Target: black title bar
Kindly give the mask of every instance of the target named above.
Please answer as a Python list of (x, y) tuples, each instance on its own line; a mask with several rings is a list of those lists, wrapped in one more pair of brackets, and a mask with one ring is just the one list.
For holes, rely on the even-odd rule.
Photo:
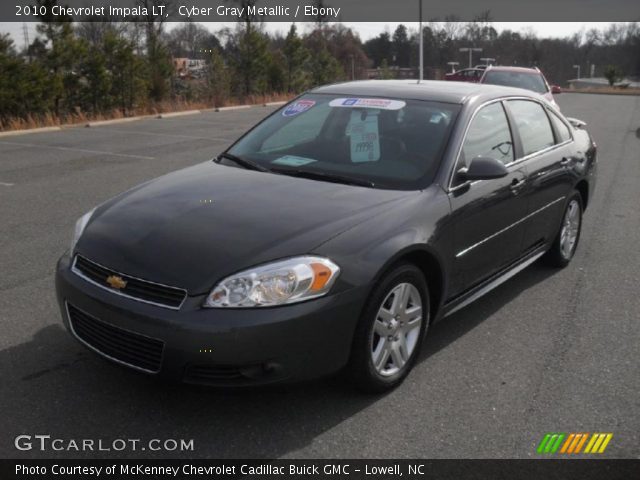
[[(417, 22), (419, 0), (324, 0), (321, 4), (316, 0), (259, 0), (251, 1), (229, 0), (179, 0), (148, 2), (138, 2), (134, 0), (60, 0), (55, 8), (38, 5), (35, 0), (0, 1), (0, 22), (20, 22), (39, 21), (39, 16), (70, 17), (77, 21), (135, 21), (141, 18), (160, 17), (168, 21), (225, 22), (250, 20), (272, 22), (313, 22), (319, 20), (337, 22)], [(640, 3), (636, 0), (481, 0), (449, 0), (445, 1), (423, 0), (423, 17), (424, 21), (454, 19), (461, 21), (471, 21), (487, 14), (494, 21), (525, 21), (529, 22), (550, 21), (627, 21), (640, 20)], [(151, 7), (141, 7), (142, 3), (148, 3)]]
[(254, 479), (362, 480), (395, 479), (411, 480), (415, 479), (434, 480), (454, 479), (459, 480), (499, 479), (520, 480), (538, 479), (551, 480), (557, 479), (568, 480), (578, 479), (623, 480), (640, 477), (640, 460), (592, 459), (570, 460), (363, 460), (102, 460), (13, 460), (0, 460), (0, 478), (29, 480), (36, 479), (155, 479), (232, 480), (241, 478)]

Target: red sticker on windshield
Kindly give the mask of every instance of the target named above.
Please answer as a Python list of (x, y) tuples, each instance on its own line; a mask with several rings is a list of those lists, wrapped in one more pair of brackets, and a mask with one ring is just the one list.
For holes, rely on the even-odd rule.
[(282, 115), (286, 117), (294, 116), (304, 112), (311, 108), (316, 102), (312, 100), (298, 100), (289, 105), (283, 110)]

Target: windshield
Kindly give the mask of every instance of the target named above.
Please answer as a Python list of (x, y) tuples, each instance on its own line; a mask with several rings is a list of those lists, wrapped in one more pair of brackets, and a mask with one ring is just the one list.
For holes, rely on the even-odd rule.
[(483, 82), (489, 84), (521, 88), (533, 91), (537, 93), (543, 94), (548, 91), (545, 82), (540, 74), (534, 73), (529, 73), (505, 71), (488, 71), (485, 75)]
[(335, 181), (375, 187), (407, 190), (423, 188), (432, 182), (439, 166), (442, 154), (460, 105), (425, 101), (317, 94), (307, 94), (297, 99), (266, 119), (229, 149), (228, 154), (257, 166), (274, 172), (308, 177), (323, 181)]

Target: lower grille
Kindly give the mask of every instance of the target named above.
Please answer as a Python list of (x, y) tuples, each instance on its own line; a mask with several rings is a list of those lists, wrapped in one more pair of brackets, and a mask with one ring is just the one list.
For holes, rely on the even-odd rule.
[(202, 383), (222, 381), (229, 381), (238, 380), (246, 378), (241, 372), (239, 368), (235, 366), (215, 365), (189, 365), (186, 370), (184, 378), (184, 381), (190, 383)]
[(164, 345), (162, 341), (125, 330), (104, 322), (95, 318), (67, 303), (66, 306), (72, 331), (78, 339), (99, 353), (115, 361), (137, 369), (151, 373), (156, 373), (160, 370)]
[(271, 362), (263, 364), (240, 365), (189, 364), (186, 368), (183, 379), (185, 383), (215, 386), (238, 386), (256, 384), (265, 384), (279, 379), (286, 378), (282, 373), (281, 365)]

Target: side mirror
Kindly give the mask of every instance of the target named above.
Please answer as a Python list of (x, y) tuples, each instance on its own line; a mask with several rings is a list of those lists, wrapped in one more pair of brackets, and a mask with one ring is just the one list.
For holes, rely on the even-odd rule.
[(556, 85), (552, 85), (551, 88), (551, 93), (554, 94), (558, 94), (562, 93), (562, 89), (560, 86)]
[(504, 164), (498, 160), (490, 157), (484, 157), (480, 156), (472, 159), (469, 167), (463, 167), (456, 173), (462, 180), (466, 181), (483, 180), (501, 178), (508, 175), (508, 171)]

